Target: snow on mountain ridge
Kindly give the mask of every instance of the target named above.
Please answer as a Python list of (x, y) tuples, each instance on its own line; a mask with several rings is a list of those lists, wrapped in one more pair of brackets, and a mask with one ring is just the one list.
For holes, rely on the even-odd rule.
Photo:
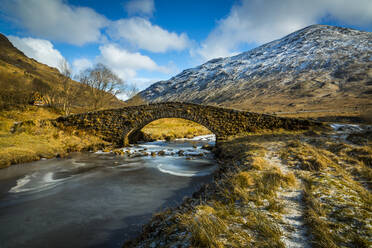
[(240, 89), (248, 89), (247, 82), (270, 77), (292, 76), (287, 80), (283, 80), (282, 84), (302, 73), (312, 71), (333, 71), (350, 64), (372, 62), (372, 33), (359, 31), (351, 29), (322, 25), (312, 25), (288, 35), (282, 38), (263, 45), (249, 51), (230, 57), (213, 59), (197, 67), (186, 70), (166, 81), (156, 83), (140, 93), (146, 99), (154, 102), (171, 100), (201, 102), (212, 99), (222, 92), (236, 91)]

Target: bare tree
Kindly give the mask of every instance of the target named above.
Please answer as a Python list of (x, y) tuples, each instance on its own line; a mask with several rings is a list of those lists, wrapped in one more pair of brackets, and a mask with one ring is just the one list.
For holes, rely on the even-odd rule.
[(144, 104), (148, 103), (144, 100), (144, 98), (139, 95), (139, 90), (135, 84), (128, 85), (126, 94), (127, 95), (129, 99), (126, 101), (127, 105), (131, 106), (135, 106)]
[(61, 77), (62, 89), (58, 97), (58, 104), (62, 106), (62, 110), (64, 111), (65, 115), (69, 115), (71, 113), (71, 109), (73, 105), (77, 100), (81, 92), (81, 86), (80, 88), (78, 84), (72, 82), (71, 77), (71, 71), (69, 66), (66, 60), (61, 60), (59, 64), (59, 69), (61, 73)]
[(126, 95), (127, 95), (129, 99), (133, 97), (138, 94), (139, 90), (137, 86), (134, 84), (128, 84), (126, 88)]
[(118, 94), (123, 90), (125, 85), (123, 81), (119, 77), (103, 64), (97, 64), (94, 68), (88, 69), (82, 72), (79, 79), (82, 84), (86, 85), (90, 95), (92, 102), (93, 109), (100, 109), (104, 107), (108, 104), (111, 99)]

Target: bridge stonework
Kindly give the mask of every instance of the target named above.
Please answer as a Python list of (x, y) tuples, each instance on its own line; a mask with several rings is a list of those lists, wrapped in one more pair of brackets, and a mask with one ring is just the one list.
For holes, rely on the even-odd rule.
[(175, 103), (169, 102), (126, 107), (124, 108), (98, 111), (72, 115), (59, 118), (55, 120), (58, 124), (65, 126), (70, 126), (78, 129), (91, 130), (99, 134), (106, 140), (112, 142), (118, 146), (128, 145), (130, 135), (138, 131), (151, 122), (163, 118), (180, 118), (193, 121), (204, 126), (216, 135), (217, 141), (231, 135), (234, 135), (245, 132), (251, 132), (268, 129), (281, 129), (294, 130), (307, 129), (312, 126), (320, 124), (305, 120), (279, 117), (251, 112), (234, 110), (218, 107), (186, 103)]

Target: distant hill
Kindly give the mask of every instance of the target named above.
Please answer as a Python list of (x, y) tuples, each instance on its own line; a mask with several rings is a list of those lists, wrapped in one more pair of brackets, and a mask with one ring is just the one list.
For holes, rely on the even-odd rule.
[[(4, 35), (0, 34), (0, 108), (10, 107), (27, 104), (31, 101), (35, 93), (40, 93), (42, 94), (48, 91), (54, 95), (51, 97), (58, 97), (58, 95), (64, 94), (63, 89), (62, 81), (65, 77), (60, 73), (58, 69), (50, 67), (26, 56), (26, 55), (13, 46), (11, 42)], [(84, 105), (85, 106), (89, 97), (86, 93), (82, 93), (74, 103), (75, 112), (78, 111), (85, 111)], [(114, 107), (123, 105), (123, 102), (119, 100), (115, 97), (111, 95), (110, 100), (110, 107)], [(79, 87), (80, 83), (75, 81), (71, 81), (73, 87)]]
[(154, 84), (140, 93), (142, 97), (151, 102), (178, 101), (220, 105), (263, 112), (294, 111), (351, 111), (367, 109), (372, 109), (372, 33), (331, 26), (319, 25), (313, 25), (303, 29), (249, 51), (230, 57), (213, 59), (198, 67), (186, 70), (166, 81), (161, 81)]

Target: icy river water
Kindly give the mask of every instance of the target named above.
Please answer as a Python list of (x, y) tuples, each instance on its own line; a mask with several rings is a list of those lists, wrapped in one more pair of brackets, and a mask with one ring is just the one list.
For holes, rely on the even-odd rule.
[[(216, 164), (211, 153), (200, 148), (205, 143), (214, 143), (213, 136), (200, 136), (190, 140), (180, 140), (168, 142), (160, 141), (145, 143), (130, 148), (131, 154), (163, 150), (165, 156), (120, 156), (102, 152), (90, 153), (75, 153), (66, 158), (58, 158), (16, 165), (0, 171), (0, 248), (13, 247), (55, 247), (121, 247), (124, 241), (134, 237), (140, 233), (142, 225), (150, 220), (152, 214), (165, 208), (174, 206), (180, 203), (185, 196), (190, 196), (199, 189), (202, 184), (212, 180), (212, 173), (216, 168)], [(177, 155), (178, 150), (186, 151), (184, 156)], [(204, 152), (204, 156), (194, 156)]]

